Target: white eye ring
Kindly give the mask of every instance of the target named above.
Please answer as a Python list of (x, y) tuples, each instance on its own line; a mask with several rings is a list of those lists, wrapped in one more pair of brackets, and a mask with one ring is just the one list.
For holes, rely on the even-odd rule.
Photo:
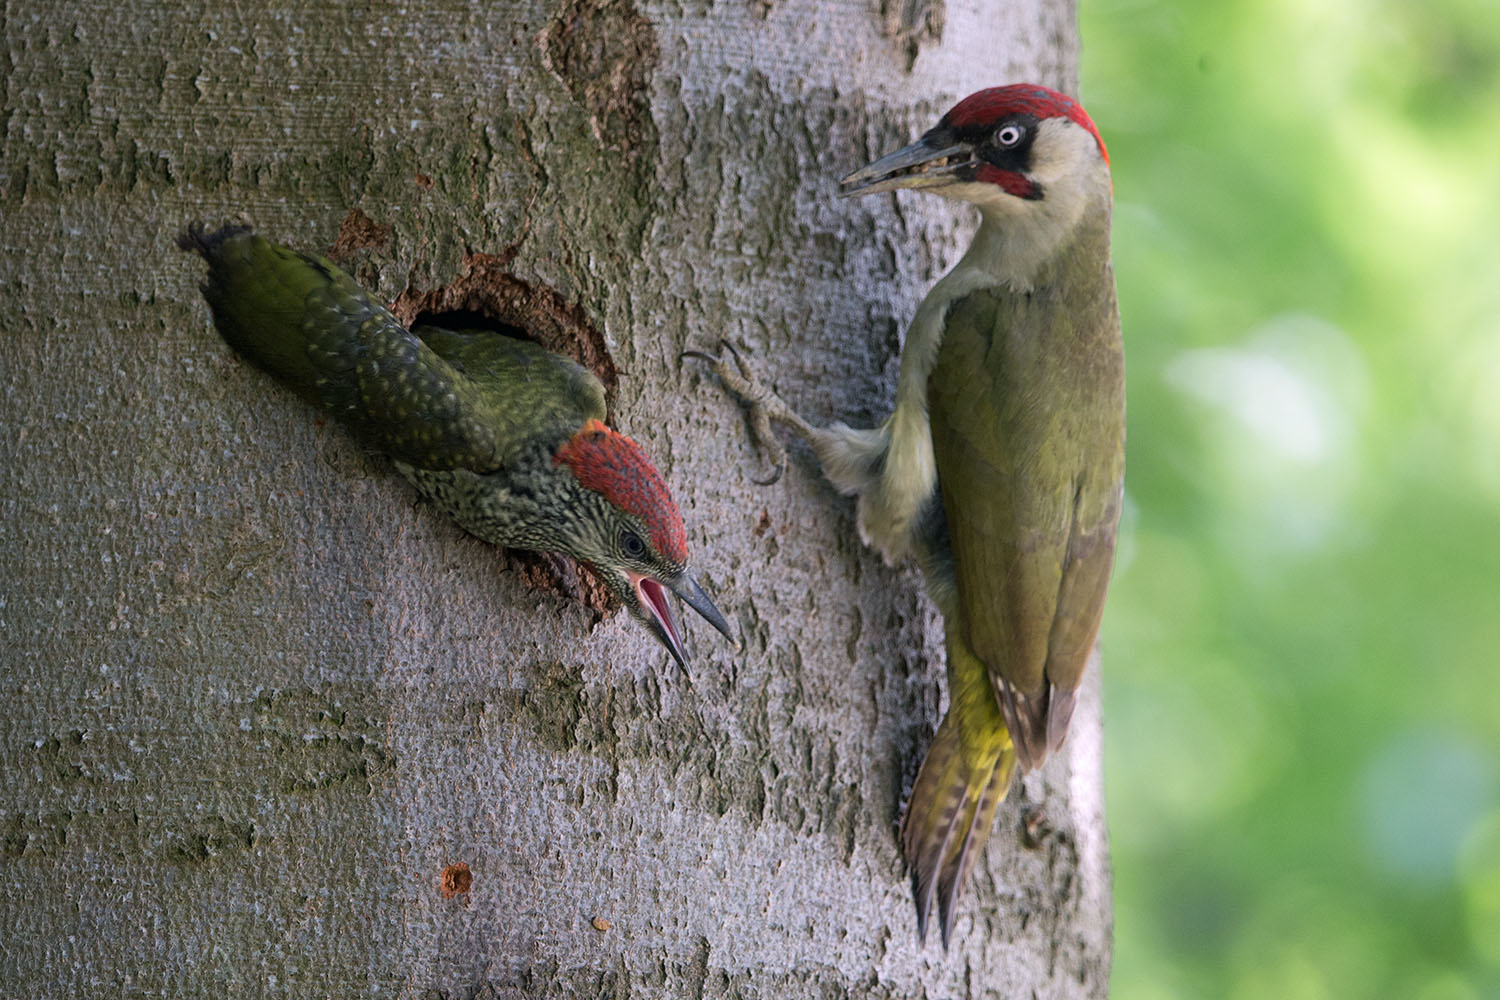
[(1011, 124), (1005, 126), (996, 133), (996, 142), (1003, 147), (1012, 147), (1018, 144), (1024, 136), (1024, 130), (1018, 125)]

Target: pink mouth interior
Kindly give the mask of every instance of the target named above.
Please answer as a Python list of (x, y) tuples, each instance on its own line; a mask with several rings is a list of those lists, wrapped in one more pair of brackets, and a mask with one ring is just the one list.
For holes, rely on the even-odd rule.
[(643, 577), (638, 582), (638, 589), (644, 601), (674, 641), (679, 641), (670, 611), (667, 596), (663, 587), (654, 580)]

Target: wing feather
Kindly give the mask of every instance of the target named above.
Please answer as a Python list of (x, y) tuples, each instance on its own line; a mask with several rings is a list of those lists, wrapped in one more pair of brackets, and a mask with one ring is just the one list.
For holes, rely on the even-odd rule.
[(389, 310), (327, 258), (274, 245), (242, 226), (230, 225), (210, 233), (195, 223), (179, 238), (179, 246), (203, 255), (210, 268), (203, 290), (222, 336), (235, 350), (353, 429), (363, 440), (410, 466), (435, 471), (465, 469), (482, 474), (504, 466), (525, 443), (551, 438), (559, 445), (591, 419), (604, 418), (604, 393), (601, 384), (582, 366), (531, 343), (488, 330), (405, 329)]
[(1036, 767), (1065, 734), (1073, 698), (1098, 629), (1112, 560), (1123, 467), (1123, 407), (1117, 325), (1101, 363), (1097, 344), (1082, 343), (1072, 315), (1030, 295), (987, 288), (958, 300), (949, 308), (942, 345), (927, 389), (933, 441), (953, 557), (959, 637), (988, 670), (1024, 767)]

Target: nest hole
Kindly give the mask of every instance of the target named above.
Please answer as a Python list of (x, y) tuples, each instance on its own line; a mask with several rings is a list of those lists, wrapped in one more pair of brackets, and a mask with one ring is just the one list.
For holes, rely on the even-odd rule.
[[(407, 288), (392, 305), (392, 312), (409, 328), (426, 324), (453, 329), (483, 330), (536, 343), (547, 350), (572, 358), (590, 370), (604, 385), (607, 404), (613, 408), (619, 373), (605, 344), (603, 333), (591, 323), (581, 306), (567, 301), (557, 290), (527, 281), (505, 270), (510, 257), (477, 253), (466, 255), (458, 277), (448, 285), (422, 292)], [(505, 553), (529, 587), (581, 602), (595, 624), (619, 605), (605, 584), (589, 567), (557, 555), (509, 550)]]
[(420, 312), (411, 320), (410, 327), (414, 328), (426, 325), (451, 330), (467, 330), (482, 331), (521, 340), (532, 340), (523, 328), (500, 321), (482, 311), (465, 309), (439, 312)]
[(425, 292), (407, 288), (392, 305), (393, 313), (409, 327), (425, 322), (450, 326), (456, 323), (529, 340), (548, 350), (571, 358), (588, 368), (602, 383), (612, 406), (620, 374), (607, 348), (603, 333), (592, 323), (581, 306), (567, 301), (556, 289), (527, 281), (507, 271), (508, 257), (474, 252), (465, 256), (459, 276), (449, 284)]

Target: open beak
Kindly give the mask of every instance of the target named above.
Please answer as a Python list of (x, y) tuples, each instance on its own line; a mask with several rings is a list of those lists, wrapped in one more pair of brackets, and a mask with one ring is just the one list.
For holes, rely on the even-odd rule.
[(962, 143), (940, 147), (925, 139), (889, 154), (848, 175), (841, 180), (841, 198), (906, 188), (910, 189), (933, 188), (956, 182), (956, 173), (971, 162), (973, 152), (971, 147)]
[(685, 571), (666, 585), (648, 576), (626, 572), (637, 593), (641, 607), (645, 609), (652, 632), (667, 649), (684, 672), (687, 667), (687, 655), (683, 645), (681, 635), (666, 592), (668, 586), (689, 606), (733, 642), (733, 636), (729, 625), (717, 607), (691, 575)]

